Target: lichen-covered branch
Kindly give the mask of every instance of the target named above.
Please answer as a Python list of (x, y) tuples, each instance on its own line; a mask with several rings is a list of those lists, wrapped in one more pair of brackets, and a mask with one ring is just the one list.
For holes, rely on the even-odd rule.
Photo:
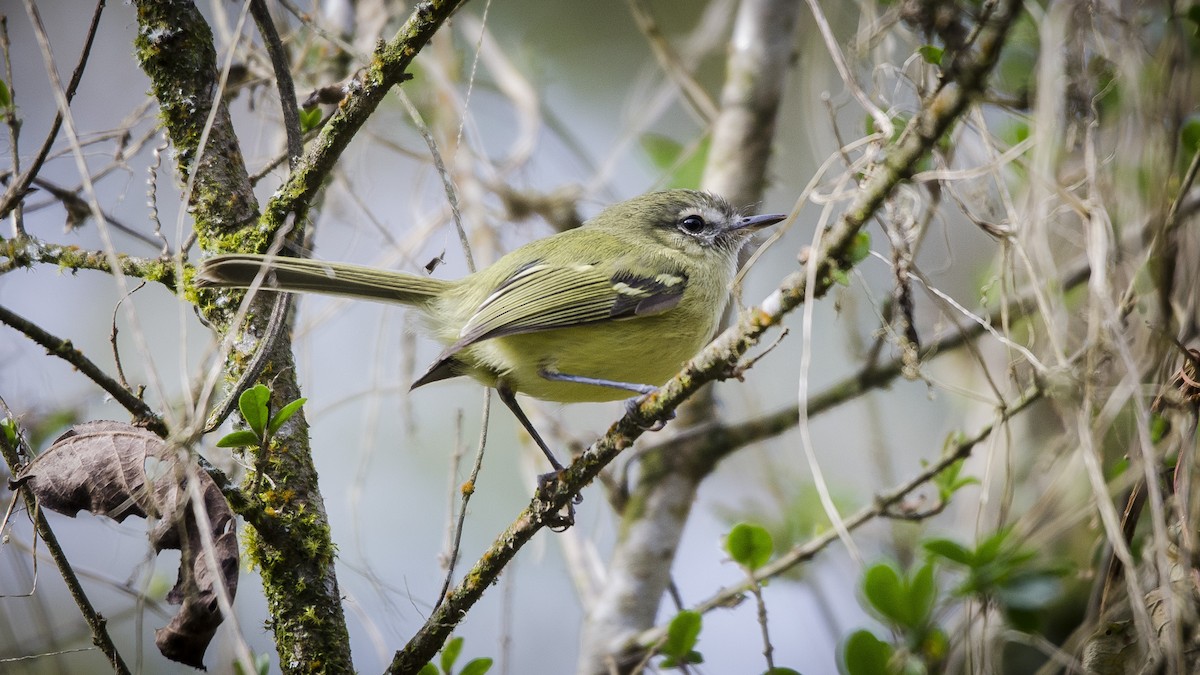
[[(48, 243), (29, 236), (0, 240), (0, 274), (19, 268), (42, 264), (56, 265), (61, 269), (74, 271), (83, 270), (114, 271), (109, 257), (102, 251), (84, 249), (76, 246)], [(173, 291), (177, 290), (176, 269), (171, 261), (158, 258), (147, 258), (118, 253), (114, 257), (119, 263), (120, 270), (124, 275), (163, 284), (167, 289)]]

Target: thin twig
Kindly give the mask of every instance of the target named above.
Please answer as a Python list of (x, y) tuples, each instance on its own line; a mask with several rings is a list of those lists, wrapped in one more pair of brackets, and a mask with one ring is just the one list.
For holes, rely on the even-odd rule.
[[(32, 180), (39, 172), (55, 140), (63, 122), (63, 114), (61, 109), (56, 114), (42, 146), (27, 170), (18, 177), (0, 199), (0, 218), (5, 217), (24, 196)], [(99, 0), (96, 5), (85, 37), (85, 41), (79, 59), (64, 93), (68, 103), (73, 99), (88, 61), (102, 12), (107, 0)], [(8, 81), (12, 81), (11, 76)]]
[[(37, 532), (57, 566), (65, 584), (91, 631), (93, 643), (104, 653), (114, 671), (120, 675), (128, 675), (130, 671), (114, 644), (106, 626), (107, 621), (94, 607), (84, 591), (81, 584), (32, 492), (26, 489), (18, 488), (24, 498), (27, 510), (33, 518)], [(0, 433), (0, 451), (13, 476), (20, 474), (21, 465), (17, 447), (10, 446), (6, 438)], [(1, 397), (0, 406), (6, 419), (17, 428), (17, 420)], [(32, 457), (32, 450), (25, 445), (24, 434), (17, 433), (17, 440), (23, 454), (28, 457)]]
[(279, 95), (287, 143), (289, 167), (294, 170), (303, 151), (300, 121), (294, 84), (289, 67), (289, 58), (264, 0), (250, 0), (250, 11), (264, 41), (274, 72)]
[(0, 323), (6, 324), (25, 335), (46, 349), (49, 354), (62, 358), (111, 395), (134, 416), (136, 422), (162, 436), (166, 431), (162, 418), (144, 401), (131, 391), (123, 387), (104, 372), (80, 351), (74, 347), (71, 341), (56, 337), (35, 324), (0, 305)]
[(445, 599), (453, 578), (460, 551), (462, 538), (469, 501), (474, 493), (485, 452), (490, 413), (491, 389), (485, 387), (479, 440), (477, 447), (474, 464), (467, 480), (460, 489), (461, 497), (458, 516), (453, 535), (453, 542), (448, 560), (446, 577), (435, 604), (435, 610)]
[[(990, 436), (997, 428), (1025, 410), (1043, 396), (1039, 389), (1032, 389), (999, 413), (999, 419), (983, 428), (969, 438), (963, 438), (949, 448), (941, 458), (907, 481), (877, 496), (873, 502), (844, 520), (846, 527), (852, 531), (878, 517), (886, 515), (893, 506), (955, 463), (969, 456), (974, 447)], [(809, 560), (838, 540), (838, 533), (830, 530), (809, 541), (799, 544), (754, 572), (749, 579), (721, 590), (692, 608), (702, 613), (728, 605), (757, 584), (780, 575)], [(639, 634), (628, 645), (635, 648), (656, 643), (666, 634), (666, 626), (659, 626)]]
[[(8, 99), (4, 109), (5, 124), (9, 131), (10, 147), (12, 162), (11, 173), (20, 174), (20, 150), (19, 141), (21, 124), (16, 112), (16, 93), (13, 75), (10, 51), (11, 44), (8, 33), (7, 15), (0, 14), (0, 52), (3, 56), (5, 63), (5, 79), (8, 91)], [(13, 238), (19, 238), (25, 234), (22, 210), (18, 201), (18, 207), (14, 210), (13, 225)]]

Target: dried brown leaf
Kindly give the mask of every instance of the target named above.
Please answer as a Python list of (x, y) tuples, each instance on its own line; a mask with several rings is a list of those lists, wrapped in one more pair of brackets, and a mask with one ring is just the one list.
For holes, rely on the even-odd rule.
[(211, 530), (220, 577), (231, 599), (236, 592), (239, 561), (235, 524), (232, 512), (212, 479), (193, 462), (180, 462), (181, 456), (154, 433), (122, 422), (98, 421), (75, 425), (25, 468), (12, 483), (32, 491), (41, 506), (72, 517), (82, 510), (121, 521), (132, 515), (152, 520), (148, 535), (154, 550), (179, 549), (182, 553), (178, 580), (166, 599), (182, 607), (167, 626), (156, 631), (156, 643), (164, 657), (198, 668), (203, 668), (203, 655), (222, 620), (217, 601), (217, 577), (207, 563), (201, 533), (189, 499), (187, 480), (198, 480)]

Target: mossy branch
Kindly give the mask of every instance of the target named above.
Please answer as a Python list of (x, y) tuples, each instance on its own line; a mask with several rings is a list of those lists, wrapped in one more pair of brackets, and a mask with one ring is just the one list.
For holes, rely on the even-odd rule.
[[(93, 270), (114, 273), (110, 257), (102, 251), (84, 249), (76, 246), (48, 243), (29, 236), (0, 240), (0, 273), (37, 264), (50, 264), (66, 270)], [(172, 261), (160, 258), (147, 258), (118, 253), (114, 256), (123, 275), (159, 283), (172, 292), (177, 291), (176, 267)]]

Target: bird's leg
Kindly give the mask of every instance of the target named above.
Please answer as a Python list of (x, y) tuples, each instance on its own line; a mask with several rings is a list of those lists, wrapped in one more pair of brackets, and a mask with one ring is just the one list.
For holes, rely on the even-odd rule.
[[(546, 490), (551, 483), (558, 480), (558, 476), (565, 468), (556, 458), (516, 401), (515, 393), (508, 387), (502, 384), (495, 388), (501, 400), (507, 406), (544, 454), (552, 466), (554, 471), (538, 476), (538, 491)], [(552, 529), (564, 530), (574, 523), (574, 504), (582, 502), (582, 495), (577, 493), (567, 507), (567, 513), (565, 517), (551, 524)]]
[(648, 395), (657, 391), (657, 387), (650, 385), (617, 381), (562, 373), (544, 368), (538, 370), (539, 377), (549, 380), (621, 389), (644, 395)]
[[(562, 373), (543, 368), (538, 371), (541, 377), (548, 380), (606, 387), (631, 391), (642, 395), (625, 400), (626, 414), (634, 414), (645, 397), (659, 390), (655, 386), (637, 383), (631, 383)], [(675, 412), (671, 411), (670, 415), (664, 420), (659, 420), (648, 426), (642, 427), (650, 431), (658, 431), (665, 427), (666, 422), (675, 418)]]

